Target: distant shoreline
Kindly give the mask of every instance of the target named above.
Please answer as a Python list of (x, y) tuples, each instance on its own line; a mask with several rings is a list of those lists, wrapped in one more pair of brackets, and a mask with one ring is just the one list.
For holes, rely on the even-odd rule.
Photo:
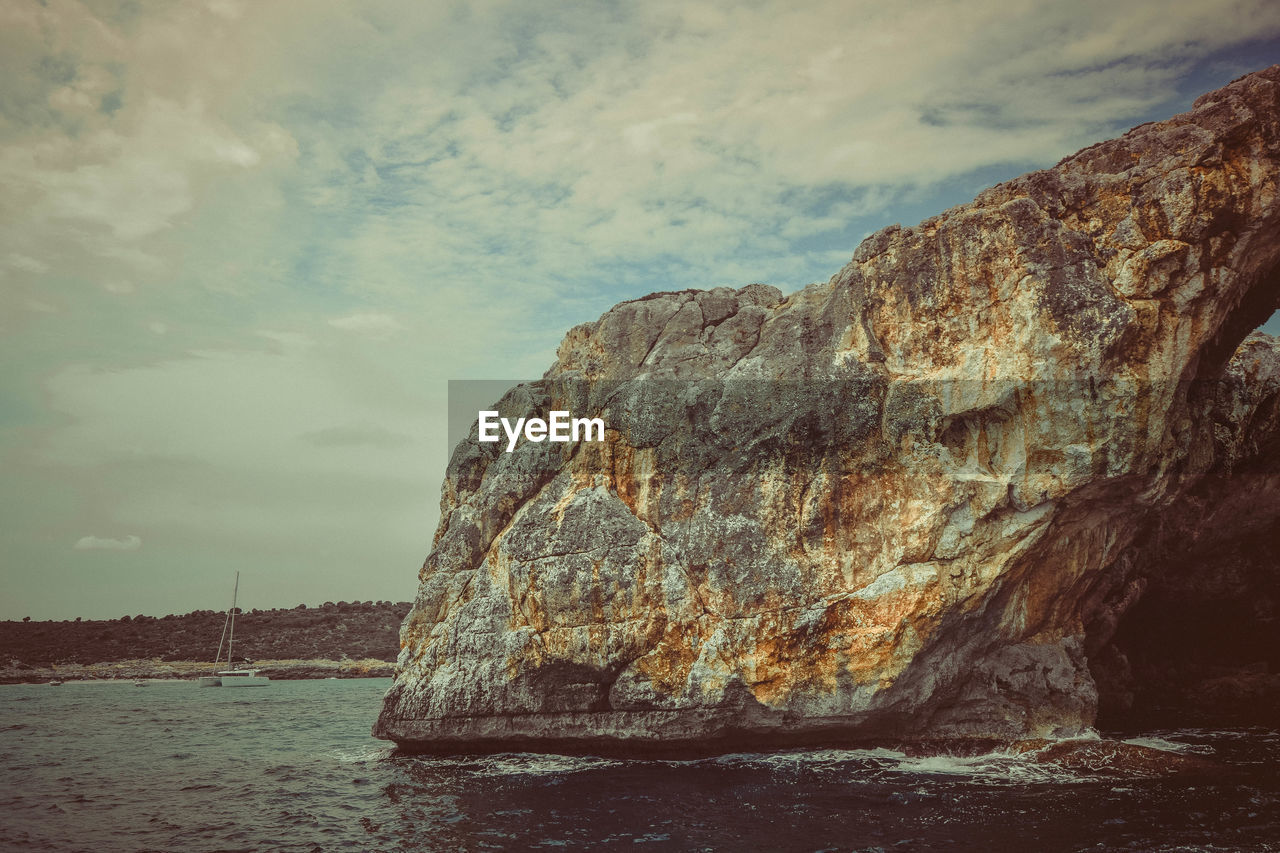
[(227, 668), (227, 658), (253, 660), (273, 678), (350, 677), (372, 670), (379, 675), (391, 675), (391, 664), (400, 652), (399, 631), (411, 607), (410, 602), (339, 602), (319, 606), (237, 612), (233, 643), (226, 612), (208, 610), (158, 617), (140, 615), (112, 620), (0, 621), (0, 683), (43, 681), (53, 678), (185, 678)]
[[(102, 682), (140, 680), (189, 680), (227, 668), (227, 663), (217, 664), (201, 661), (165, 661), (155, 658), (84, 664), (71, 663), (48, 666), (0, 666), (0, 684), (35, 684), (46, 683), (56, 678), (66, 682)], [(252, 667), (273, 680), (298, 680), (303, 679), (389, 677), (394, 675), (395, 663), (377, 659), (341, 660), (311, 659), (256, 660)]]

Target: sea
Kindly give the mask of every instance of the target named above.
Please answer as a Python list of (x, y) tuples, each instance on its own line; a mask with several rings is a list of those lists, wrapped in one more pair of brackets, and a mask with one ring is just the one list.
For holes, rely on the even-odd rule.
[(1202, 757), (1191, 771), (1127, 770), (1086, 760), (1066, 767), (1012, 754), (912, 756), (892, 749), (739, 753), (687, 761), (514, 753), (451, 757), (403, 755), (368, 734), (390, 679), (278, 681), (262, 689), (202, 689), (189, 682), (0, 685), (0, 850), (155, 851), (713, 850), (826, 851), (1280, 851), (1280, 732), (1264, 729), (1155, 731), (1125, 738), (1176, 757)]

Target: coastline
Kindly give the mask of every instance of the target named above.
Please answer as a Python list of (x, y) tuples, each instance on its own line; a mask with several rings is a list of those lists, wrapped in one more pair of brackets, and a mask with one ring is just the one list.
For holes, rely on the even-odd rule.
[[(69, 663), (47, 666), (0, 666), (0, 684), (40, 684), (57, 678), (67, 682), (108, 682), (122, 680), (190, 680), (225, 667), (202, 661), (164, 661), (158, 658), (145, 659), (130, 659), (90, 664)], [(354, 660), (304, 659), (259, 660), (252, 667), (273, 680), (288, 680), (330, 678), (369, 678), (394, 676), (395, 663), (377, 659), (367, 658)]]

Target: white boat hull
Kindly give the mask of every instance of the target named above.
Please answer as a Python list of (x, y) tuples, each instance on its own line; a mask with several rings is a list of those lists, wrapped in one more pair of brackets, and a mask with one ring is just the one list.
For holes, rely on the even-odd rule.
[(197, 685), (200, 687), (217, 687), (221, 686), (221, 678), (217, 676), (202, 676), (198, 678)]
[(256, 670), (220, 672), (221, 687), (258, 687), (267, 686), (270, 682), (269, 677), (257, 675)]

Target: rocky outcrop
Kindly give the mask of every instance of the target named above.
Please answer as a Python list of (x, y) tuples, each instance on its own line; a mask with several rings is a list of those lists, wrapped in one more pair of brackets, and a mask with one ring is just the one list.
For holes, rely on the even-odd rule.
[(403, 636), (398, 675), (374, 731), (408, 749), (701, 749), (897, 739), (1053, 737), (1092, 727), (1099, 707), (1135, 689), (1120, 635), (1124, 620), (1180, 543), (1255, 535), (1280, 516), (1280, 485), (1275, 468), (1280, 352), (1272, 338), (1246, 335), (1280, 306), (1280, 66), (1249, 76), (1198, 100), (1191, 112), (1084, 150), (1048, 170), (1020, 177), (913, 228), (889, 227), (868, 238), (832, 280), (787, 296), (769, 286), (658, 294), (625, 303), (569, 332), (544, 380), (515, 388), (496, 408), (511, 418), (563, 409), (608, 423), (606, 442), (484, 444), (473, 434), (456, 448), (443, 486), (442, 517)]

